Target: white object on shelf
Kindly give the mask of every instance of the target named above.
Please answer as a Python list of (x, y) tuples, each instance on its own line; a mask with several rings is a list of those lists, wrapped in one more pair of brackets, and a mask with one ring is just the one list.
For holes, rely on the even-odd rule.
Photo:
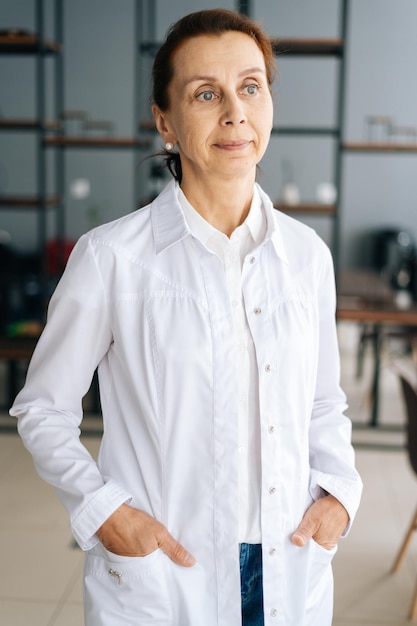
[(283, 200), (285, 204), (292, 205), (296, 205), (300, 203), (300, 193), (298, 187), (293, 183), (286, 183), (283, 188)]
[(75, 199), (79, 200), (87, 198), (90, 195), (91, 187), (89, 179), (79, 178), (73, 180), (70, 185), (70, 195)]
[(329, 182), (323, 182), (318, 184), (316, 190), (316, 197), (318, 201), (323, 204), (330, 205), (335, 203), (337, 196), (337, 192), (334, 184)]

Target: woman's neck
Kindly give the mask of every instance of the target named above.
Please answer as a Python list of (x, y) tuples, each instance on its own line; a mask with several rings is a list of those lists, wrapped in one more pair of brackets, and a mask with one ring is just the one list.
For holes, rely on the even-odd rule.
[(201, 184), (189, 184), (187, 179), (183, 179), (180, 186), (187, 199), (196, 211), (208, 222), (214, 227), (229, 237), (238, 226), (243, 223), (249, 213), (253, 195), (254, 181), (251, 177), (234, 181), (229, 180), (213, 182), (205, 181)]

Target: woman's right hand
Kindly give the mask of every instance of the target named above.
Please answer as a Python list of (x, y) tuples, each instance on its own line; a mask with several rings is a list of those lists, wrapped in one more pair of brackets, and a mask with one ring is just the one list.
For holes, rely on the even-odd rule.
[(165, 526), (146, 513), (123, 503), (95, 533), (105, 548), (116, 555), (134, 557), (144, 557), (159, 548), (169, 556), (176, 564), (186, 567), (192, 567), (196, 561), (194, 557), (186, 551), (184, 547), (172, 537)]

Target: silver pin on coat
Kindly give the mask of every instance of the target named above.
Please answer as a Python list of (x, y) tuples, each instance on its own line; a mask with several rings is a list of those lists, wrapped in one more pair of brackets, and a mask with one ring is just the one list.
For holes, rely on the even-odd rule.
[(108, 571), (109, 574), (114, 577), (118, 579), (118, 583), (119, 585), (122, 584), (123, 575), (121, 573), (114, 570), (110, 568)]

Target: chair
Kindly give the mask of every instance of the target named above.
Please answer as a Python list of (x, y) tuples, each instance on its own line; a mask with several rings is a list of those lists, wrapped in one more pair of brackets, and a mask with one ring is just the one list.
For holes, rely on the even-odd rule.
[[(406, 433), (407, 431), (407, 448), (409, 461), (414, 472), (417, 476), (417, 390), (401, 372), (398, 372), (403, 396), (405, 402), (407, 422)], [(417, 510), (416, 510), (410, 524), (394, 562), (392, 569), (393, 573), (397, 571), (402, 563), (414, 532), (417, 531)], [(413, 620), (417, 619), (417, 583), (416, 585), (412, 602), (408, 619)]]

